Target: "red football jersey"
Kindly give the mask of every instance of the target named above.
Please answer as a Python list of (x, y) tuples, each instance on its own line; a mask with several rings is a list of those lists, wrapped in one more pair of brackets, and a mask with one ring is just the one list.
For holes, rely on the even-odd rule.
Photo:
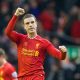
[[(11, 80), (15, 79), (14, 74), (15, 74), (15, 70), (13, 66), (9, 63), (5, 63), (1, 68), (0, 66), (0, 80)], [(16, 75), (16, 77), (17, 77), (17, 76)]]
[(43, 65), (46, 53), (47, 52), (54, 57), (59, 58), (57, 59), (61, 59), (62, 57), (62, 56), (61, 52), (57, 49), (47, 40), (43, 38), (38, 35), (33, 39), (28, 38), (28, 36), (26, 35), (21, 34), (14, 31), (13, 31), (15, 23), (16, 23), (17, 17), (18, 16), (13, 16), (13, 17), (10, 21), (5, 31), (5, 32), (11, 40), (15, 42), (17, 44), (18, 52), (18, 65), (19, 77), (22, 76), (28, 75), (33, 73), (37, 73), (39, 69), (40, 70), (41, 70), (44, 75), (44, 73), (43, 68), (44, 70)]

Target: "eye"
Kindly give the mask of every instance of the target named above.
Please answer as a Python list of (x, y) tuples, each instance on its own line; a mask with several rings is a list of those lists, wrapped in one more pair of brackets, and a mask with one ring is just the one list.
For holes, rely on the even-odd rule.
[(34, 22), (35, 21), (31, 21), (32, 25)]
[(25, 23), (28, 25), (29, 25), (29, 22)]

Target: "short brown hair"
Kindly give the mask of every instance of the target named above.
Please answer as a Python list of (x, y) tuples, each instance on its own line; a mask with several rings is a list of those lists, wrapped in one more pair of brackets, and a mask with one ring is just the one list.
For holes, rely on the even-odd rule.
[(5, 50), (1, 48), (0, 49), (0, 56), (3, 56), (7, 61), (8, 57), (6, 55)]
[(5, 55), (5, 51), (1, 48), (0, 49), (0, 55)]
[(23, 18), (23, 20), (26, 18), (34, 17), (36, 21), (36, 17), (32, 14), (25, 14)]

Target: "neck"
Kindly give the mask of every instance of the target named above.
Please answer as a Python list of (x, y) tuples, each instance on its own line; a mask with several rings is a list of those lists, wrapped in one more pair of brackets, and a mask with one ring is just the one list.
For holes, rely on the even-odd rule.
[(37, 33), (29, 33), (28, 36), (28, 38), (32, 39), (36, 37), (37, 35)]
[(7, 61), (4, 59), (3, 59), (1, 64), (0, 65), (1, 68)]

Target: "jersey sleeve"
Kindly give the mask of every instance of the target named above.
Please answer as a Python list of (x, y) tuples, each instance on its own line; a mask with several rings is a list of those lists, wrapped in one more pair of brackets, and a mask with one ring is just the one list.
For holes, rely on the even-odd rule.
[(51, 56), (56, 58), (60, 60), (62, 59), (62, 55), (61, 51), (56, 48), (55, 48), (53, 44), (50, 44), (52, 43), (47, 40), (45, 42), (45, 43), (47, 51)]
[(10, 35), (8, 37), (14, 42), (18, 44), (18, 42), (19, 44), (23, 36), (22, 34), (15, 31), (12, 31)]
[(7, 76), (8, 74), (10, 78), (13, 79), (17, 79), (17, 73), (15, 69), (12, 65), (10, 65), (7, 70)]
[(14, 15), (10, 21), (9, 22), (4, 32), (5, 32), (6, 35), (13, 41), (17, 43), (19, 43), (19, 42), (21, 39), (22, 35), (21, 34), (16, 32), (17, 31), (13, 31), (15, 25), (18, 18), (18, 17)]

